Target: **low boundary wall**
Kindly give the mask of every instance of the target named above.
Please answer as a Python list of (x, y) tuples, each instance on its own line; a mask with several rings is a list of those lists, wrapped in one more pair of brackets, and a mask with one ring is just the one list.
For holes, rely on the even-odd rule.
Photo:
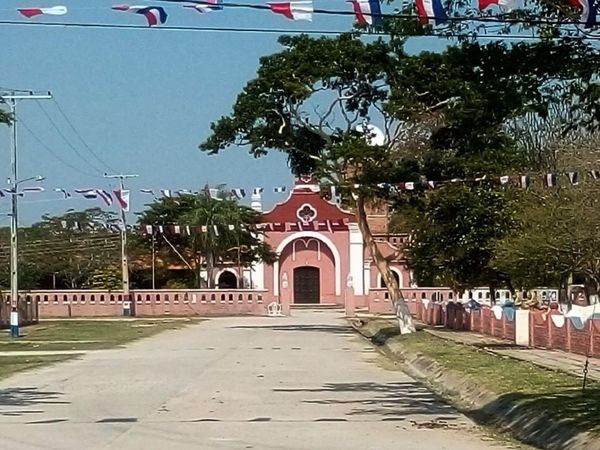
[(121, 316), (125, 315), (146, 316), (162, 316), (166, 315), (181, 316), (267, 315), (267, 305), (272, 301), (265, 298), (267, 291), (259, 290), (134, 290), (127, 296), (118, 291), (75, 290), (71, 291), (33, 291), (21, 294), (20, 305), (29, 302), (36, 303), (40, 318)]
[[(449, 290), (430, 288), (402, 290), (406, 301), (414, 318), (430, 326), (436, 326), (458, 331), (471, 331), (507, 340), (520, 345), (541, 348), (562, 350), (568, 352), (600, 357), (600, 320), (597, 316), (584, 318), (577, 316), (570, 317), (556, 310), (523, 310), (512, 307), (484, 306), (477, 309), (466, 309), (462, 303), (447, 300), (458, 297)], [(368, 308), (370, 313), (379, 314), (394, 314), (393, 307), (386, 292), (378, 291), (369, 293)]]

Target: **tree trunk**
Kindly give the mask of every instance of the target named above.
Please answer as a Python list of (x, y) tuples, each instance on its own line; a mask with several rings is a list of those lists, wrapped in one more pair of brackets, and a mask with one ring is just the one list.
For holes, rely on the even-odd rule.
[(206, 259), (207, 281), (207, 287), (212, 290), (215, 286), (214, 279), (214, 256), (213, 252), (209, 250), (206, 255)]
[(558, 297), (559, 304), (567, 305), (567, 311), (571, 311), (571, 302), (569, 297), (568, 292), (569, 277), (563, 276), (560, 281), (559, 298)]
[(367, 219), (363, 197), (359, 194), (356, 200), (356, 214), (358, 225), (363, 237), (364, 244), (369, 250), (375, 264), (384, 281), (395, 310), (399, 325), (400, 334), (408, 334), (416, 331), (414, 323), (407, 304), (404, 300), (402, 293), (390, 268), (388, 262), (383, 256), (379, 250), (371, 232)]
[(496, 305), (496, 290), (494, 286), (492, 285), (491, 284), (489, 288), (490, 298), (490, 305)]

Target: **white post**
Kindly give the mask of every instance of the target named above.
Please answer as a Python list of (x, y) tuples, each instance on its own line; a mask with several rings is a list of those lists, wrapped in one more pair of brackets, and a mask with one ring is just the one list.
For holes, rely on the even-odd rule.
[(529, 323), (529, 310), (516, 309), (515, 314), (515, 344), (523, 346), (529, 346), (530, 342)]

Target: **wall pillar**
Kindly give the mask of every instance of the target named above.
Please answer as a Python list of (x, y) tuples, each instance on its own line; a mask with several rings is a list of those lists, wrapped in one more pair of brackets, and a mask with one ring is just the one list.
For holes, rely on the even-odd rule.
[(353, 279), (352, 275), (348, 275), (346, 287), (345, 292), (345, 315), (348, 317), (353, 317), (355, 314), (355, 296), (353, 283)]
[(363, 237), (358, 227), (358, 224), (352, 223), (348, 223), (349, 233), (349, 243), (350, 247), (349, 252), (350, 274), (353, 279), (353, 283), (354, 293), (357, 295), (364, 295), (364, 256)]
[(530, 325), (529, 310), (523, 310), (519, 309), (515, 311), (515, 344), (523, 346), (530, 346)]
[(282, 309), (282, 314), (287, 316), (291, 315), (291, 310), (290, 306), (292, 301), (292, 295), (289, 286), (288, 274), (285, 271), (281, 274), (276, 274), (276, 276), (281, 277), (280, 284), (281, 289), (280, 290), (279, 299)]

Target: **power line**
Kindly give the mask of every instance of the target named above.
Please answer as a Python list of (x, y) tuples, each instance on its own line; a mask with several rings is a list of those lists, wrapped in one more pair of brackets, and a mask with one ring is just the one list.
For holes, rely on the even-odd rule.
[[(314, 35), (338, 35), (353, 32), (348, 30), (333, 31), (329, 30), (312, 30), (306, 29), (300, 30), (273, 28), (212, 27), (176, 26), (149, 27), (141, 25), (131, 25), (96, 23), (37, 22), (8, 21), (0, 21), (0, 25), (33, 27), (66, 28), (110, 29), (161, 31), (201, 32), (267, 34), (280, 34), (295, 35), (299, 34)], [(521, 40), (539, 40), (540, 36), (530, 35), (508, 34), (492, 34), (447, 32), (443, 34), (400, 33), (396, 35), (407, 37), (432, 37), (444, 39), (458, 38)], [(578, 35), (576, 36), (563, 36), (552, 40), (566, 39), (571, 40), (600, 40), (600, 35)], [(378, 36), (392, 36), (390, 32), (361, 31), (361, 35)]]
[(60, 156), (34, 133), (19, 116), (17, 118), (19, 122), (25, 129), (34, 139), (40, 145), (59, 161), (66, 166), (77, 172), (90, 177), (99, 178), (103, 178), (101, 176), (84, 171), (73, 165), (64, 159)]
[(92, 168), (94, 170), (100, 173), (103, 172), (88, 160), (71, 142), (59, 128), (54, 120), (40, 102), (36, 101), (37, 104), (51, 124), (52, 126), (58, 134), (67, 145), (68, 147), (72, 149), (75, 154), (80, 157), (82, 161)]
[(66, 114), (56, 100), (53, 97), (53, 101), (62, 116), (68, 124), (74, 133), (79, 139), (84, 146), (97, 161), (109, 170), (114, 172), (114, 169), (98, 156), (96, 153), (87, 143), (82, 137)]

